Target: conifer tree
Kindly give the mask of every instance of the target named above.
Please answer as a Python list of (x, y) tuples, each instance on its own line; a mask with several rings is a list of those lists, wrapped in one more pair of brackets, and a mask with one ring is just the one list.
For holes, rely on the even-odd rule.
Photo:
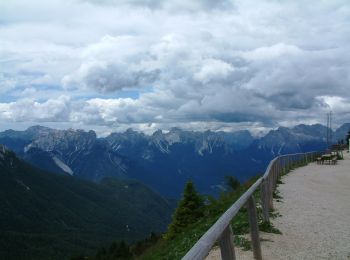
[(240, 186), (240, 182), (233, 176), (226, 176), (227, 186), (228, 184), (229, 188), (233, 189), (231, 190), (233, 191), (237, 190)]
[(190, 224), (195, 223), (198, 219), (204, 215), (204, 203), (203, 199), (196, 191), (193, 183), (190, 180), (186, 185), (184, 190), (183, 197), (180, 202), (173, 216), (173, 220), (168, 229), (167, 238), (172, 238), (178, 233), (182, 231)]

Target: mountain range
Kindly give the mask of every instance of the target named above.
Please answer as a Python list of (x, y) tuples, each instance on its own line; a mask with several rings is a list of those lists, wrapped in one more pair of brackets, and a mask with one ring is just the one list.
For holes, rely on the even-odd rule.
[[(326, 149), (325, 139), (327, 128), (319, 124), (315, 125), (298, 125), (292, 128), (281, 127), (270, 131), (264, 136), (258, 138), (251, 135), (249, 131), (228, 132), (219, 132), (207, 131), (203, 132), (185, 131), (178, 128), (173, 128), (167, 132), (159, 130), (150, 135), (134, 131), (130, 129), (123, 133), (113, 133), (103, 138), (97, 138), (95, 131), (72, 130), (58, 130), (40, 126), (33, 126), (24, 131), (7, 130), (0, 133), (0, 142), (16, 152), (19, 157), (41, 169), (66, 175), (71, 175), (91, 181), (98, 182), (107, 177), (115, 177), (119, 179), (134, 179), (146, 184), (168, 198), (179, 198), (186, 181), (192, 180), (201, 193), (216, 195), (225, 188), (225, 176), (232, 175), (238, 178), (242, 182), (255, 175), (262, 173), (271, 159), (280, 154)], [(342, 126), (333, 132), (333, 140), (343, 139), (350, 127), (349, 123)]]

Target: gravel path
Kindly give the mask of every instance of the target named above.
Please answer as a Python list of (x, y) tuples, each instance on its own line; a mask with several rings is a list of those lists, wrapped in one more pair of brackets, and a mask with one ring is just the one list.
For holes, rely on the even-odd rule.
[[(273, 220), (274, 225), (284, 234), (281, 235), (261, 233), (263, 259), (339, 259), (350, 260), (350, 157), (348, 153), (344, 153), (344, 160), (338, 161), (338, 165), (318, 165), (314, 163), (308, 165), (297, 169), (284, 176), (282, 180), (284, 184), (279, 186), (280, 195), (283, 197), (282, 202), (274, 202), (274, 206), (282, 216)], [(253, 259), (252, 252), (243, 252), (236, 248), (236, 259)], [(212, 250), (207, 260), (221, 259), (219, 249), (217, 248)]]

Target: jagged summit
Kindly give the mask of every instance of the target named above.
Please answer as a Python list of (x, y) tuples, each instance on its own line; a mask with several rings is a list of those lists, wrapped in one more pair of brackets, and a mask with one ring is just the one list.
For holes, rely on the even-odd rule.
[(36, 125), (28, 127), (25, 131), (30, 132), (36, 132), (49, 131), (53, 130), (51, 128), (39, 125)]
[(58, 147), (62, 149), (70, 149), (70, 146), (75, 146), (77, 150), (82, 146), (89, 146), (95, 141), (97, 137), (95, 132), (91, 130), (88, 132), (79, 129), (77, 130), (72, 129), (64, 130), (52, 130), (43, 135), (39, 135), (30, 145), (26, 147), (27, 150), (34, 147), (39, 148), (46, 151), (51, 151)]

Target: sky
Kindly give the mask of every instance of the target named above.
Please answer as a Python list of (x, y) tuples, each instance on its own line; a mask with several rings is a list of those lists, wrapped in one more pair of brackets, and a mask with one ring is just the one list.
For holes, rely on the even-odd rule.
[(189, 130), (230, 131), (248, 129), (255, 133), (280, 126), (292, 126), (298, 124), (326, 123), (326, 113), (332, 110), (334, 126), (350, 121), (350, 2), (335, 0), (322, 1), (276, 0), (59, 0), (0, 0), (0, 129), (22, 129), (38, 124), (58, 128), (72, 128), (93, 129), (101, 135), (130, 128), (148, 133), (161, 129), (167, 130), (174, 126)]

